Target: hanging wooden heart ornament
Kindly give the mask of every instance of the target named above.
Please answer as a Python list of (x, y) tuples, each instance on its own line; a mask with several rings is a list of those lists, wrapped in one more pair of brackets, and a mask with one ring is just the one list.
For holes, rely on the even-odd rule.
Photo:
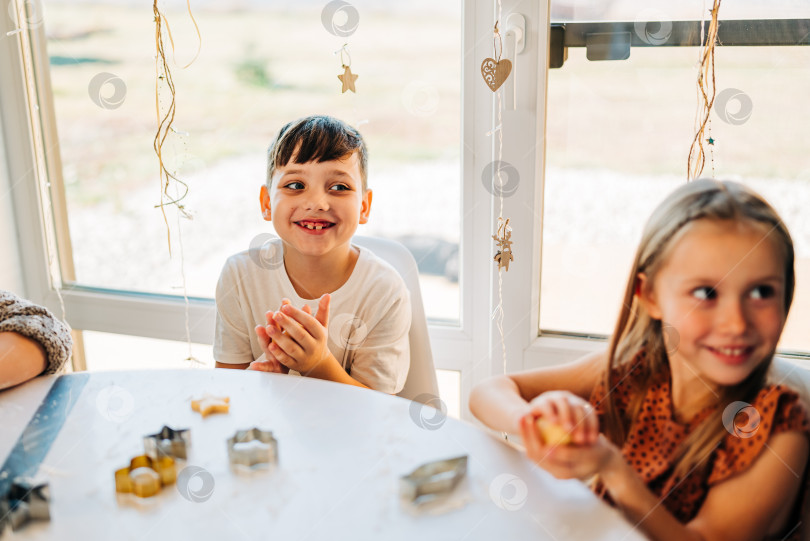
[(498, 61), (492, 58), (486, 58), (483, 62), (481, 68), (482, 75), (486, 83), (493, 92), (497, 91), (500, 86), (505, 82), (511, 72), (512, 64), (508, 59), (502, 59)]
[(506, 59), (501, 59), (503, 48), (502, 38), (500, 34), (498, 26), (499, 22), (496, 20), (493, 31), (493, 47), (494, 51), (493, 58), (486, 58), (483, 62), (481, 68), (481, 72), (485, 82), (492, 91), (495, 93), (508, 77), (512, 69), (512, 62)]

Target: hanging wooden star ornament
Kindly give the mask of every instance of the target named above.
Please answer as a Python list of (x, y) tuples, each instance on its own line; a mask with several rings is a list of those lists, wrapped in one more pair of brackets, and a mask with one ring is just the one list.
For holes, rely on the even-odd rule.
[(495, 240), (499, 249), (493, 259), (498, 263), (499, 270), (503, 267), (508, 273), (510, 261), (514, 261), (511, 246), (513, 242), (511, 240), (511, 234), (512, 230), (509, 224), (509, 219), (503, 220), (503, 218), (499, 218), (499, 225), (497, 235), (492, 235), (493, 240)]
[(342, 83), (342, 88), (341, 93), (345, 93), (348, 89), (356, 93), (355, 82), (358, 77), (358, 75), (352, 73), (349, 65), (344, 65), (344, 73), (338, 76)]
[[(344, 70), (343, 74), (337, 76), (342, 83), (341, 93), (344, 93), (348, 90), (350, 90), (356, 94), (355, 82), (359, 76), (352, 73), (350, 68), (351, 64), (351, 58), (345, 44), (340, 50), (341, 62)], [(344, 53), (346, 60), (344, 61)]]
[(497, 21), (494, 28), (494, 58), (486, 58), (481, 65), (481, 72), (485, 82), (490, 89), (494, 92), (505, 82), (512, 70), (512, 63), (507, 59), (501, 59), (502, 49), (502, 39), (498, 27)]

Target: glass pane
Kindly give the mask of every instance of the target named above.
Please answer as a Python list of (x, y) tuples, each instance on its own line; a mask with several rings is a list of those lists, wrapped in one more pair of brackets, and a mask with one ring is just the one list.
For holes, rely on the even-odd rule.
[[(83, 331), (83, 335), (87, 369), (93, 371), (159, 369), (209, 368), (214, 368), (213, 349), (211, 345), (164, 340), (101, 332)], [(189, 360), (191, 356), (194, 360)]]
[(461, 372), (452, 370), (436, 370), (440, 398), (447, 408), (447, 415), (460, 420), (461, 398)]
[[(229, 255), (248, 248), (258, 235), (272, 232), (272, 225), (262, 220), (257, 196), (264, 179), (266, 147), (285, 122), (312, 113), (331, 114), (360, 128), (370, 148), (369, 186), (375, 191), (370, 223), (358, 228), (358, 234), (400, 239), (415, 253), (423, 273), (427, 316), (457, 321), (459, 306), (457, 259), (460, 227), (460, 113), (461, 3), (357, 1), (328, 17), (336, 2), (243, 2), (232, 6), (215, 2), (191, 3), (202, 38), (201, 54), (189, 68), (180, 69), (195, 56), (197, 40), (184, 0), (162, 2), (174, 36), (176, 63), (166, 36), (165, 44), (176, 91), (174, 130), (163, 147), (165, 164), (190, 187), (182, 204), (193, 219), (178, 218), (175, 208), (168, 207), (166, 218), (172, 229), (170, 259), (165, 221), (156, 204), (160, 202), (158, 163), (152, 147), (157, 126), (155, 106), (155, 30), (151, 6), (123, 0), (81, 3), (45, 0), (45, 23), (77, 281), (84, 285), (128, 290), (180, 294), (183, 282), (180, 253), (184, 253), (185, 282), (190, 296), (212, 297), (221, 266)], [(355, 92), (341, 93), (341, 47), (347, 42), (352, 71), (359, 75)], [(159, 99), (166, 105), (172, 96), (162, 86)], [(432, 39), (413, 39), (414, 27)]]
[[(645, 220), (665, 195), (685, 180), (696, 108), (696, 72), (697, 48), (652, 47), (634, 48), (628, 61), (587, 62), (584, 49), (570, 49), (564, 68), (549, 71), (547, 145), (540, 326), (545, 330), (607, 335), (612, 332), (635, 249)], [(810, 352), (810, 252), (810, 229), (806, 209), (810, 200), (810, 168), (803, 129), (810, 120), (810, 110), (801, 105), (810, 93), (810, 47), (719, 47), (716, 53), (717, 99), (711, 119), (711, 135), (714, 140), (714, 177), (737, 180), (754, 187), (776, 207), (792, 232), (797, 256), (797, 287), (794, 303), (780, 347)], [(713, 176), (712, 164), (708, 161), (703, 176)]]

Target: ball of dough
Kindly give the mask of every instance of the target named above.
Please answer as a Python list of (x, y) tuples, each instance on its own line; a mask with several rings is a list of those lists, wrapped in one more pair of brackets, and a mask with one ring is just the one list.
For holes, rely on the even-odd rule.
[(571, 434), (559, 425), (551, 422), (541, 417), (536, 420), (536, 424), (545, 445), (555, 446), (558, 445), (567, 445), (571, 443)]

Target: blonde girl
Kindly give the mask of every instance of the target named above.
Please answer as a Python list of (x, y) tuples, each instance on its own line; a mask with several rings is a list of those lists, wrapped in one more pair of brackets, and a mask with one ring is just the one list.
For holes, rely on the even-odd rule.
[[(559, 478), (593, 479), (596, 490), (653, 540), (750, 540), (799, 538), (808, 448), (808, 415), (797, 394), (780, 382), (769, 382), (768, 371), (792, 301), (795, 281), (793, 243), (785, 226), (773, 208), (750, 189), (737, 183), (700, 180), (681, 186), (660, 205), (646, 224), (625, 292), (623, 305), (607, 351), (586, 357), (574, 363), (493, 378), (472, 390), (469, 409), (484, 423), (494, 429), (521, 435), (529, 459)], [(553, 444), (541, 431), (549, 425), (563, 428), (563, 443)]]

